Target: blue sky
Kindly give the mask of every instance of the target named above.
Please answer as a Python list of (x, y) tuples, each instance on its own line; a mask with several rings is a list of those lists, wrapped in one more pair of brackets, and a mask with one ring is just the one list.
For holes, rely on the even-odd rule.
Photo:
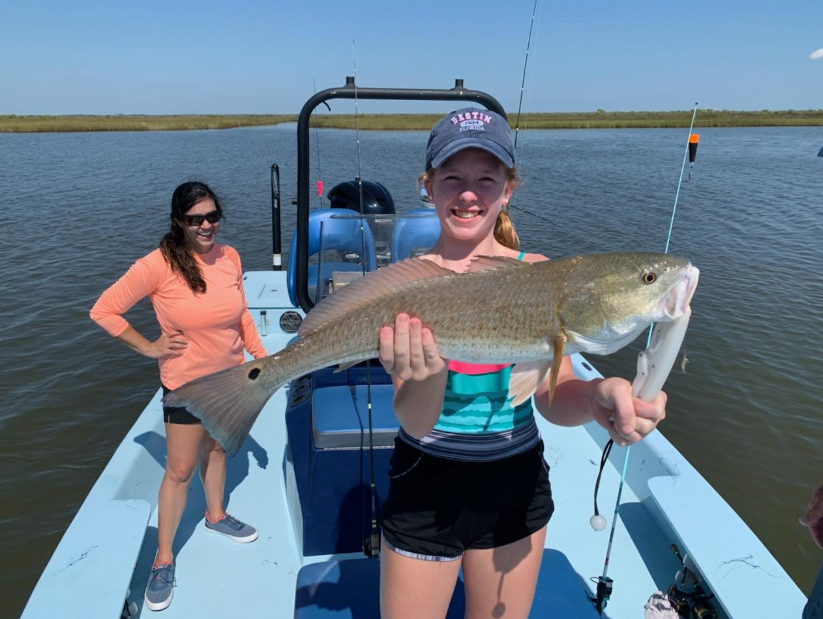
[[(0, 11), (0, 114), (213, 113), (296, 113), (312, 92), (314, 79), (318, 89), (340, 86), (353, 71), (352, 38), (355, 42), (359, 86), (449, 88), (459, 76), (467, 87), (484, 90), (497, 97), (510, 112), (516, 112), (533, 0), (491, 0), (398, 2), (366, 0), (213, 1), (183, 2), (134, 1), (16, 2), (6, 1)], [(702, 108), (749, 109), (823, 109), (823, 58), (813, 61), (809, 54), (823, 47), (823, 0), (673, 1), (539, 0), (526, 83), (524, 111), (651, 110), (690, 109), (696, 100)], [(410, 103), (361, 102), (361, 112), (394, 111), (442, 111), (443, 103), (416, 108)], [(351, 113), (354, 103), (337, 101), (334, 112)]]

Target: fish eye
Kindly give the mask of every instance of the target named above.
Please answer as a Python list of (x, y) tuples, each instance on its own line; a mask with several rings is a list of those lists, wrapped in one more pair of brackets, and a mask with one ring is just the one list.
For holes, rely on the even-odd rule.
[(654, 283), (657, 279), (657, 274), (652, 271), (647, 271), (642, 276), (642, 282), (647, 285)]

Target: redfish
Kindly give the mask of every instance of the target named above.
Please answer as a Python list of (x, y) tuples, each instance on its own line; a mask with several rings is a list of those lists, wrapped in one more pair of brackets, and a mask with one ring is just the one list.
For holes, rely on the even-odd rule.
[(189, 382), (165, 396), (164, 403), (169, 406), (183, 406), (202, 421), (205, 427), (230, 455), (235, 455), (265, 403), (279, 387), (299, 376), (332, 365), (348, 366), (377, 356), (380, 328), (393, 323), (400, 312), (419, 319), (432, 333), (442, 358), (481, 364), (513, 363), (509, 394), (513, 407), (531, 396), (548, 375), (552, 396), (562, 356), (578, 352), (606, 355), (625, 347), (652, 323), (676, 320), (687, 310), (700, 272), (686, 259), (659, 253), (602, 253), (531, 263), (500, 257), (476, 257), (467, 272), (458, 274), (424, 259), (412, 258), (370, 273), (329, 296), (310, 311), (298, 332), (299, 340), (271, 356)]

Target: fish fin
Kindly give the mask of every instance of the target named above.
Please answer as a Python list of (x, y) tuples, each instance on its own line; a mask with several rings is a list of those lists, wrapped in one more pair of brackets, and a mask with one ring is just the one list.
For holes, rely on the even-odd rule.
[(552, 363), (548, 360), (539, 360), (520, 363), (516, 364), (512, 369), (510, 377), (509, 388), (509, 395), (511, 398), (510, 406), (515, 407), (530, 398), (539, 386), (544, 381)]
[(553, 340), (553, 355), (550, 375), (549, 394), (549, 408), (551, 406), (563, 357), (563, 351), (568, 338), (562, 333)]
[(499, 256), (477, 256), (472, 259), (468, 268), (464, 273), (473, 273), (512, 268), (519, 268), (532, 266), (528, 262), (524, 262), (515, 258)]
[(643, 332), (647, 329), (650, 323), (644, 322), (632, 331), (610, 341), (598, 341), (587, 337), (581, 334), (568, 329), (566, 331), (568, 337), (574, 344), (577, 352), (581, 352), (602, 355), (609, 355), (623, 348), (632, 342)]
[(273, 381), (260, 381), (256, 380), (261, 371), (265, 371), (266, 366), (261, 364), (262, 360), (257, 360), (191, 381), (167, 394), (163, 399), (164, 406), (175, 407), (185, 407), (189, 412), (202, 421), (203, 425), (212, 437), (219, 442), (230, 457), (235, 455), (247, 437), (251, 428), (263, 407), (280, 385), (276, 385), (274, 389), (267, 388)]
[(298, 331), (298, 335), (303, 337), (337, 318), (352, 305), (363, 305), (367, 307), (390, 290), (413, 281), (429, 278), (451, 276), (457, 276), (454, 272), (438, 265), (429, 260), (418, 258), (410, 258), (369, 273), (323, 299), (320, 303), (310, 310)]
[(345, 371), (361, 362), (361, 360), (350, 361), (352, 362), (341, 363), (333, 373), (339, 373)]

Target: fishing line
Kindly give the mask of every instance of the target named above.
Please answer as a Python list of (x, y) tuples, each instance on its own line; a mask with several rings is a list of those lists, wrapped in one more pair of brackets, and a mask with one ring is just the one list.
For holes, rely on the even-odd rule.
[[(598, 578), (596, 605), (598, 612), (602, 613), (612, 592), (613, 580), (607, 577), (609, 563), (616, 526), (619, 513), (620, 502), (625, 482), (626, 473), (631, 451), (631, 445), (626, 447), (610, 533), (602, 576)], [(692, 143), (692, 138), (698, 103), (696, 102), (694, 107), (685, 151), (675, 197), (664, 253), (668, 253), (686, 162), (690, 158), (694, 162), (694, 156), (690, 154), (690, 147)], [(614, 440), (609, 439), (604, 449), (604, 457), (601, 463), (601, 474)], [(595, 527), (594, 519), (599, 516), (596, 505), (596, 499), (600, 475), (595, 488), (595, 514), (592, 518), (592, 526)], [(650, 325), (646, 347), (650, 345), (654, 324)]]
[(576, 233), (557, 222), (557, 220), (544, 216), (538, 214), (521, 207), (514, 205), (510, 203), (507, 208), (521, 211), (536, 218), (549, 223), (571, 237), (572, 237), (585, 244), (592, 242), (585, 239), (577, 233)]
[[(370, 360), (366, 359), (366, 366), (367, 408), (368, 420), (369, 454), (370, 481), (371, 517), (371, 535), (363, 540), (363, 549), (366, 556), (373, 558), (379, 556), (380, 547), (376, 516), (376, 492), (373, 441), (372, 405), (371, 388)], [(355, 40), (352, 38), (352, 51), (354, 78), (353, 82), (355, 98), (356, 152), (358, 173), (357, 178), (359, 193), (361, 246), (361, 260), (363, 275), (366, 275), (366, 250), (364, 212), (364, 202), (362, 180), (359, 117), (359, 103), (357, 85), (356, 53)]]

